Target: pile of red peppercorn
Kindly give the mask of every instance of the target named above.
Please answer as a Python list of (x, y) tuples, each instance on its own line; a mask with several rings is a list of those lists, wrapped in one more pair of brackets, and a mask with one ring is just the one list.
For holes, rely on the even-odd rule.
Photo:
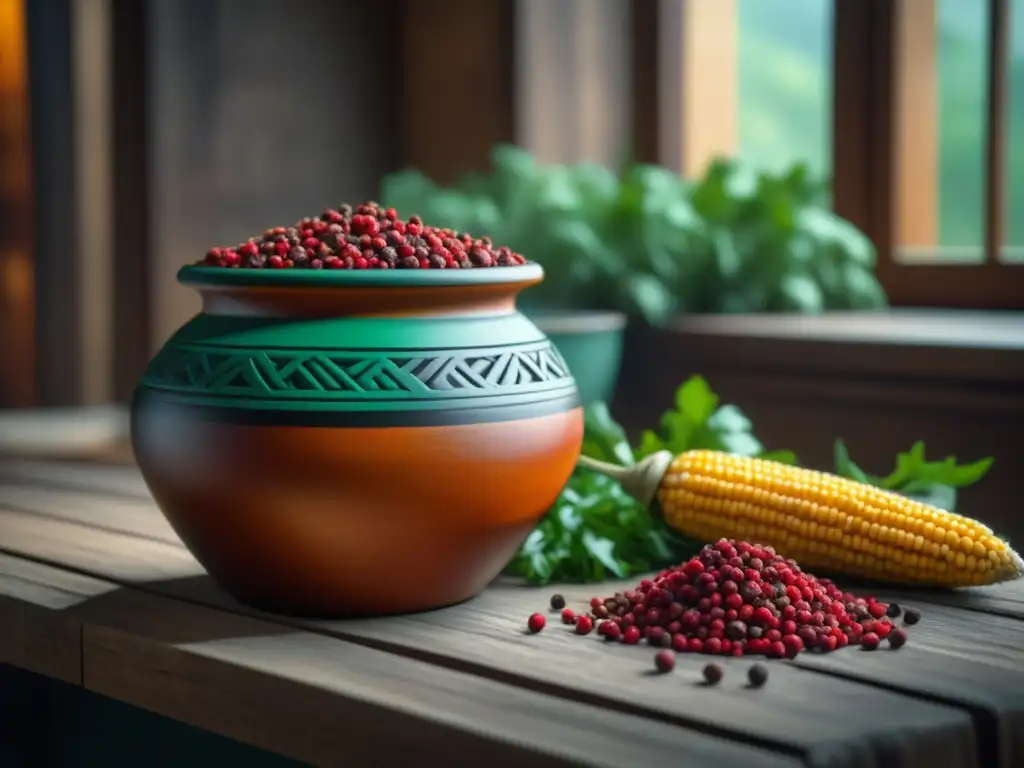
[[(586, 635), (594, 629), (608, 641), (636, 644), (643, 638), (656, 647), (683, 652), (733, 656), (762, 655), (772, 658), (792, 658), (805, 649), (828, 652), (851, 645), (860, 645), (866, 650), (875, 650), (884, 639), (895, 650), (906, 644), (907, 632), (892, 623), (901, 612), (898, 606), (842, 592), (830, 581), (806, 573), (792, 560), (781, 557), (770, 547), (725, 539), (706, 547), (686, 563), (664, 570), (652, 579), (645, 579), (634, 589), (605, 598), (593, 597), (589, 614), (575, 614), (557, 594), (552, 600), (552, 609), (561, 610), (562, 622), (574, 626), (577, 634)], [(540, 631), (544, 624), (542, 614), (532, 615), (528, 626), (533, 632)], [(910, 626), (920, 619), (918, 611), (908, 609), (903, 622)]]
[(230, 268), (309, 269), (424, 269), (510, 267), (526, 263), (525, 258), (505, 246), (495, 247), (489, 237), (477, 238), (451, 229), (426, 226), (417, 215), (402, 222), (394, 208), (385, 209), (376, 203), (370, 202), (354, 207), (344, 204), (317, 217), (304, 218), (291, 227), (275, 227), (236, 246), (211, 248), (200, 265)]

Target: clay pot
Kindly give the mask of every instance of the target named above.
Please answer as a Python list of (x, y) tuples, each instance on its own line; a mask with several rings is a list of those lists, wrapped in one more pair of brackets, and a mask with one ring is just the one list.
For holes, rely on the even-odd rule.
[(453, 604), (476, 595), (502, 570), (568, 480), (581, 449), (583, 421), (575, 384), (556, 348), (515, 306), (516, 294), (544, 277), (539, 265), (461, 270), (283, 271), (185, 267), (178, 280), (201, 291), (204, 311), (179, 330), (149, 364), (132, 403), (132, 442), (138, 464), (154, 498), (182, 540), (212, 577), (238, 600), (264, 610), (321, 616), (407, 612)]

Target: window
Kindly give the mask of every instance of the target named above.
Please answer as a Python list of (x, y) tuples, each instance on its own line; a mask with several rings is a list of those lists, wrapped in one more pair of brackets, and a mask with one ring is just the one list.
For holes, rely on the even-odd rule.
[(738, 157), (756, 167), (778, 172), (797, 162), (804, 162), (817, 177), (831, 174), (831, 116), (832, 0), (737, 0), (738, 58)]
[(1003, 253), (1007, 262), (1024, 262), (1024, 0), (1013, 0), (1010, 11), (1009, 36), (1009, 62), (1008, 76), (1009, 86), (1007, 160), (1008, 207), (1006, 243)]
[(1020, 58), (1019, 31), (1024, 5), (1017, 0), (959, 3), (954, 0), (837, 0), (835, 78), (848, 86), (835, 110), (837, 135), (844, 130), (848, 144), (836, 148), (835, 192), (845, 196), (836, 209), (866, 229), (879, 247), (879, 274), (894, 304), (999, 309), (1024, 308), (1024, 264), (1012, 261), (1013, 219), (1022, 217), (1010, 163), (1021, 121), (1013, 116), (1012, 71)]
[[(736, 156), (773, 171), (799, 160), (832, 179), (835, 210), (862, 228), (879, 247), (879, 275), (894, 305), (1024, 309), (1024, 0), (633, 0), (634, 47), (657, 38), (657, 67), (635, 52), (637, 108), (655, 112), (658, 127), (656, 159), (686, 175), (698, 174), (715, 155)], [(657, 108), (644, 104), (644, 76), (657, 77)]]

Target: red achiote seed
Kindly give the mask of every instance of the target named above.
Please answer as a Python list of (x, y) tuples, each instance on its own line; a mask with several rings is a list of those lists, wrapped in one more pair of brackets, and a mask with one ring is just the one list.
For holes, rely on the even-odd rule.
[(879, 636), (873, 632), (868, 632), (861, 639), (861, 645), (865, 650), (872, 651), (878, 647), (880, 640)]
[[(576, 621), (576, 615), (570, 608), (565, 608), (561, 613), (561, 619), (564, 624), (574, 624)], [(552, 605), (554, 605), (554, 598), (552, 601)], [(564, 598), (562, 603), (564, 606)]]
[(639, 642), (641, 635), (639, 628), (634, 625), (629, 625), (623, 631), (623, 635), (622, 639), (624, 644), (633, 645)]
[(675, 654), (670, 650), (666, 649), (658, 652), (655, 656), (654, 663), (657, 670), (662, 673), (671, 672), (675, 665)]
[(543, 629), (546, 623), (545, 617), (539, 613), (532, 613), (528, 619), (528, 628), (531, 633), (538, 633)]
[(622, 631), (619, 625), (613, 621), (605, 621), (602, 625), (604, 628), (604, 636), (606, 640), (612, 641), (616, 641), (620, 639), (622, 635)]
[[(764, 654), (770, 657), (794, 656), (806, 648), (830, 651), (858, 642), (866, 628), (873, 629), (882, 622), (871, 617), (870, 607), (878, 602), (852, 598), (847, 605), (843, 593), (830, 583), (803, 572), (796, 562), (777, 556), (772, 550), (742, 542), (726, 542), (737, 553), (728, 557), (714, 545), (704, 547), (696, 557), (679, 565), (664, 569), (655, 578), (642, 580), (635, 589), (594, 601), (593, 612), (603, 618), (606, 611), (628, 643), (626, 628), (634, 627), (635, 639), (645, 635), (653, 646), (713, 654), (731, 655), (736, 647), (740, 654)], [(756, 558), (761, 559), (757, 583), (749, 563)], [(461, 238), (472, 247), (483, 247), (484, 241)], [(429, 230), (445, 241), (451, 236), (442, 230)], [(875, 633), (883, 635), (893, 630), (886, 619), (887, 628)], [(599, 629), (603, 637), (610, 631), (603, 624)], [(729, 601), (733, 595), (744, 602)]]
[(903, 628), (898, 628), (889, 633), (888, 640), (889, 644), (892, 649), (898, 649), (903, 647), (906, 643), (908, 637), (906, 632)]
[(578, 635), (587, 635), (593, 628), (593, 621), (589, 616), (583, 615), (577, 617), (575, 624), (575, 630)]

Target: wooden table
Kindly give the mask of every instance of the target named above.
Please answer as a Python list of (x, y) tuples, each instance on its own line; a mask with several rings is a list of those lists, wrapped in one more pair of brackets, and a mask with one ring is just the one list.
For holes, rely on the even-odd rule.
[[(304, 762), (320, 765), (589, 766), (815, 766), (955, 768), (1024, 765), (1024, 585), (1019, 582), (988, 589), (887, 595), (921, 608), (924, 617), (901, 652), (848, 649), (828, 655), (804, 654), (792, 662), (770, 662), (770, 681), (759, 691), (743, 686), (750, 660), (725, 660), (726, 678), (717, 688), (697, 682), (707, 657), (680, 655), (674, 674), (652, 675), (652, 648), (604, 644), (595, 635), (579, 638), (553, 619), (539, 636), (524, 632), (526, 615), (545, 608), (551, 592), (499, 582), (477, 599), (457, 607), (414, 616), (348, 621), (307, 621), (256, 613), (234, 602), (215, 586), (182, 545), (153, 504), (137, 471), (131, 464), (9, 459), (0, 461), (0, 664), (12, 665)], [(617, 587), (559, 587), (572, 606)]]

